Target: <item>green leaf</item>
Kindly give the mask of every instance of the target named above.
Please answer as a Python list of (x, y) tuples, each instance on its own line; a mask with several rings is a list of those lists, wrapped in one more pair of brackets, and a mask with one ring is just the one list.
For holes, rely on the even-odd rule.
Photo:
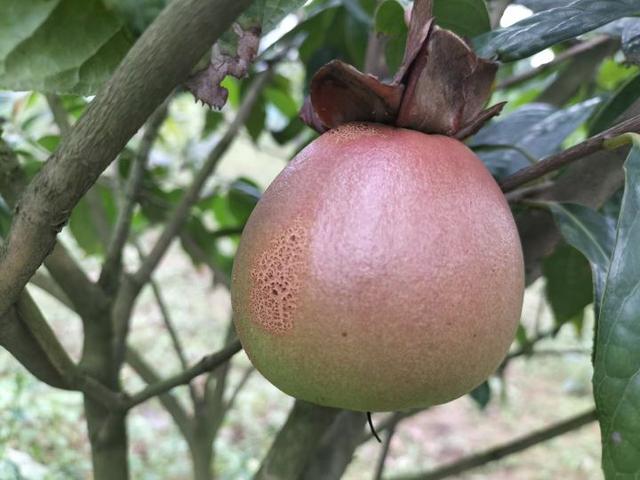
[(58, 146), (60, 142), (60, 135), (47, 135), (37, 139), (37, 143), (51, 153), (55, 151)]
[(105, 8), (100, 0), (3, 0), (1, 5), (0, 26), (0, 88), (15, 90), (34, 90), (57, 93), (93, 94), (110, 75), (133, 43), (125, 31), (122, 20)]
[(240, 226), (245, 224), (261, 196), (261, 192), (256, 184), (248, 179), (244, 178), (240, 178), (232, 183), (227, 194), (229, 210), (235, 219), (235, 225)]
[(168, 2), (168, 0), (103, 0), (108, 7), (114, 9), (126, 22), (128, 26), (135, 34), (140, 35), (146, 28), (157, 16)]
[(386, 36), (385, 51), (385, 56), (387, 65), (390, 71), (394, 72), (398, 69), (402, 61), (407, 37), (408, 30), (404, 20), (404, 7), (396, 0), (386, 0), (378, 6), (375, 15), (375, 28), (377, 32), (382, 33)]
[[(85, 197), (77, 204), (72, 213), (69, 222), (69, 227), (78, 244), (84, 251), (88, 255), (104, 255), (104, 246), (108, 239), (101, 237), (96, 218), (87, 198)], [(106, 216), (106, 220), (113, 226), (117, 213), (116, 202), (112, 192), (108, 189), (99, 185), (94, 185), (93, 191), (96, 192), (100, 203), (100, 207)]]
[(546, 282), (546, 296), (553, 312), (557, 324), (568, 322), (581, 315), (585, 307), (593, 301), (592, 277), (589, 263), (581, 253), (571, 246), (561, 245), (548, 257), (544, 260), (543, 271)]
[(435, 0), (433, 7), (433, 13), (437, 24), (442, 27), (451, 30), (459, 35), (463, 37), (470, 38), (475, 37), (491, 30), (491, 26), (490, 19), (486, 4), (484, 0)]
[(595, 211), (585, 206), (565, 203), (551, 203), (548, 204), (561, 233), (566, 241), (581, 252), (589, 261), (591, 266), (594, 286), (594, 295), (596, 316), (599, 312), (599, 307), (604, 289), (605, 281), (615, 238), (615, 228), (607, 218)]
[[(476, 150), (479, 156), (496, 178), (503, 178), (529, 165), (532, 159), (538, 160), (557, 151), (562, 145), (563, 141), (583, 123), (584, 123), (598, 105), (600, 99), (591, 99), (586, 101), (560, 110), (554, 111), (553, 107), (543, 104), (529, 104), (500, 119), (493, 122), (483, 129), (472, 139), (470, 146)], [(510, 145), (517, 148), (508, 148)]]
[[(306, 0), (254, 0), (236, 21), (244, 30), (254, 27), (260, 27), (261, 31), (263, 35), (272, 30), (288, 14), (303, 6)], [(217, 44), (223, 53), (233, 54), (237, 51), (238, 36), (230, 30), (222, 35)]]
[(491, 389), (487, 380), (470, 392), (470, 396), (475, 402), (481, 410), (485, 409), (489, 403), (491, 398)]
[(254, 143), (257, 142), (265, 126), (266, 114), (266, 105), (262, 96), (254, 105), (247, 120), (245, 125), (248, 132)]
[(640, 240), (640, 153), (640, 136), (633, 135), (634, 144), (625, 163), (625, 190), (617, 226), (617, 235), (602, 299), (597, 328), (593, 382), (595, 399), (602, 433), (602, 464), (606, 479), (637, 478), (640, 474), (640, 416), (637, 411), (640, 400), (640, 258), (638, 251)]
[(589, 136), (592, 136), (612, 126), (616, 120), (622, 113), (628, 109), (630, 105), (640, 97), (640, 74), (631, 78), (620, 87), (607, 102), (603, 104), (590, 123)]
[(542, 50), (559, 42), (573, 38), (584, 33), (588, 32), (619, 18), (640, 14), (640, 3), (636, 0), (577, 0), (569, 4), (542, 11), (509, 27), (489, 32), (475, 39), (474, 44), (479, 55), (483, 57), (495, 57), (504, 62), (516, 60), (530, 56)]
[(284, 115), (288, 118), (292, 118), (297, 116), (300, 107), (288, 91), (277, 88), (265, 88), (264, 95), (265, 99), (272, 104)]
[(300, 134), (305, 128), (304, 124), (297, 116), (292, 118), (286, 126), (282, 129), (277, 131), (272, 131), (271, 134), (274, 139), (277, 143), (281, 145), (287, 143), (292, 140)]
[(202, 137), (207, 137), (217, 129), (217, 127), (221, 125), (224, 120), (224, 116), (221, 112), (212, 110), (207, 110), (205, 114), (205, 121), (203, 127), (202, 133)]

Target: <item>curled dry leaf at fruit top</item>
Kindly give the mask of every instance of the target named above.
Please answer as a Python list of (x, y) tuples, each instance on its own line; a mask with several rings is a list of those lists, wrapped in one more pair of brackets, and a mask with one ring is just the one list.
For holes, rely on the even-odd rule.
[(237, 22), (232, 28), (238, 39), (235, 53), (225, 48), (221, 48), (219, 44), (213, 45), (210, 63), (203, 69), (191, 76), (185, 83), (186, 88), (199, 100), (210, 107), (219, 109), (223, 107), (227, 100), (228, 91), (220, 84), (227, 74), (239, 78), (246, 76), (249, 67), (257, 55), (260, 39), (261, 30), (259, 26), (250, 27), (244, 30)]
[(483, 108), (489, 98), (497, 69), (496, 63), (478, 57), (462, 38), (452, 32), (433, 25), (430, 0), (414, 3), (403, 61), (392, 82), (386, 84), (373, 75), (368, 75), (345, 63), (335, 60), (320, 68), (311, 81), (309, 98), (301, 112), (301, 118), (309, 126), (320, 132), (354, 121), (366, 121), (398, 126), (432, 134), (442, 134), (458, 138), (464, 138), (474, 133), (489, 119), (499, 113), (503, 105), (497, 105), (485, 110)]

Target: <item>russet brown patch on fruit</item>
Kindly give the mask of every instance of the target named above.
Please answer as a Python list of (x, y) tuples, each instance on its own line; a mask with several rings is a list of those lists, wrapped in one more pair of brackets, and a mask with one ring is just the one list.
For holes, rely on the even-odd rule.
[(251, 272), (252, 285), (250, 299), (250, 303), (254, 320), (267, 331), (279, 334), (290, 330), (293, 326), (293, 316), (297, 306), (297, 300), (300, 287), (300, 279), (298, 273), (301, 269), (308, 238), (306, 230), (299, 221), (294, 221), (291, 226), (285, 229), (278, 237), (271, 241), (269, 245), (259, 258)]
[(379, 131), (372, 126), (365, 123), (349, 123), (328, 131), (328, 135), (330, 135), (337, 141), (345, 141), (358, 139), (370, 135), (379, 135)]

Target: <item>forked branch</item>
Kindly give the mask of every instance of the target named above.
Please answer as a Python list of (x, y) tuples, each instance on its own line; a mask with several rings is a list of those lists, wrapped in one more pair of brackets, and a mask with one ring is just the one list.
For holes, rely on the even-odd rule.
[(194, 366), (171, 377), (154, 384), (150, 385), (139, 392), (129, 397), (120, 407), (124, 410), (128, 410), (142, 403), (151, 398), (167, 392), (177, 386), (187, 384), (193, 379), (201, 374), (213, 371), (228, 361), (237, 353), (242, 349), (240, 342), (236, 340), (223, 349), (216, 353), (204, 357)]

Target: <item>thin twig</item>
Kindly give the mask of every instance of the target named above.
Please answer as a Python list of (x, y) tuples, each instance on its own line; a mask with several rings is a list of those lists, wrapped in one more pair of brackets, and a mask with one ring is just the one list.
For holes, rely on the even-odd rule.
[(557, 423), (549, 427), (536, 431), (505, 444), (458, 460), (429, 472), (417, 474), (390, 477), (389, 480), (439, 480), (453, 476), (519, 452), (546, 441), (577, 429), (596, 420), (597, 416), (596, 409), (587, 412)]
[[(169, 413), (185, 438), (189, 441), (192, 437), (191, 418), (189, 414), (177, 397), (170, 392), (166, 392), (159, 395), (158, 397), (163, 406)], [(126, 360), (130, 367), (148, 384), (155, 384), (161, 381), (160, 377), (154, 369), (137, 350), (129, 347), (126, 353)]]
[(255, 371), (255, 368), (252, 366), (248, 366), (244, 372), (240, 380), (239, 380), (224, 406), (224, 411), (226, 412), (232, 408), (239, 394), (245, 386), (252, 375)]
[(99, 284), (104, 287), (110, 287), (112, 283), (116, 282), (121, 265), (122, 253), (128, 238), (134, 211), (152, 147), (158, 135), (161, 126), (166, 118), (171, 97), (168, 97), (154, 112), (149, 119), (136, 155), (130, 168), (130, 173), (122, 196), (121, 203), (113, 233), (109, 240), (103, 268), (100, 277)]
[(28, 283), (37, 287), (59, 302), (70, 310), (75, 312), (74, 305), (55, 280), (50, 276), (38, 269)]
[(523, 187), (505, 194), (505, 198), (506, 198), (508, 202), (517, 202), (524, 199), (529, 196), (542, 193), (546, 191), (552, 187), (554, 183), (549, 181), (545, 181), (538, 184)]
[(381, 480), (384, 472), (385, 465), (390, 449), (391, 442), (395, 433), (395, 430), (399, 420), (401, 419), (400, 414), (396, 412), (392, 416), (392, 423), (390, 424), (383, 443), (382, 448), (379, 455), (373, 477), (373, 480)]
[(216, 167), (220, 159), (227, 150), (248, 118), (262, 91), (266, 86), (271, 76), (271, 70), (267, 70), (255, 79), (245, 97), (234, 119), (209, 155), (201, 169), (195, 176), (194, 181), (182, 198), (179, 204), (172, 212), (160, 237), (147, 257), (134, 276), (135, 280), (139, 285), (143, 285), (150, 278), (151, 274), (159, 263), (175, 237), (180, 231), (187, 219), (191, 207), (198, 201), (201, 191), (209, 177)]
[[(400, 412), (396, 412), (389, 415), (375, 426), (377, 432), (380, 433), (386, 432), (392, 425), (396, 424), (396, 425), (405, 419), (427, 410), (427, 408), (418, 408)], [(359, 444), (365, 443), (373, 438), (370, 433), (371, 432), (366, 431), (359, 440)]]
[(496, 88), (497, 90), (509, 88), (518, 85), (546, 72), (565, 61), (583, 53), (591, 50), (612, 40), (607, 36), (599, 36), (584, 42), (579, 43), (556, 55), (554, 59), (537, 67), (508, 78), (497, 84)]
[(535, 164), (539, 160), (525, 149), (517, 145), (507, 144), (491, 144), (478, 144), (472, 145), (473, 150), (511, 150), (515, 151), (525, 157), (530, 164)]
[[(156, 281), (152, 277), (149, 283), (150, 283), (156, 302), (160, 311), (165, 326), (170, 336), (173, 346), (182, 368), (186, 369), (188, 366), (184, 348), (175, 328), (172, 321), (171, 315), (162, 295), (162, 293)], [(134, 244), (138, 252), (141, 262), (144, 258), (144, 253), (139, 243), (135, 240)]]
[(504, 370), (510, 361), (518, 357), (531, 354), (535, 345), (540, 341), (557, 335), (563, 325), (561, 324), (543, 332), (539, 333), (532, 338), (527, 340), (527, 342), (517, 349), (509, 353), (503, 361), (498, 370)]
[(271, 77), (272, 69), (271, 64), (268, 69), (256, 77), (245, 96), (236, 116), (225, 132), (222, 138), (218, 141), (201, 168), (195, 175), (193, 182), (184, 194), (176, 207), (171, 213), (159, 238), (150, 252), (143, 261), (137, 272), (124, 278), (123, 284), (119, 290), (114, 311), (115, 338), (114, 343), (114, 352), (115, 364), (118, 369), (124, 360), (126, 338), (128, 334), (131, 314), (134, 304), (140, 291), (149, 280), (153, 272), (188, 219), (189, 213), (193, 205), (198, 201), (202, 189), (222, 157), (236, 137), (240, 129), (246, 122), (254, 106)]
[(625, 133), (634, 132), (640, 132), (640, 115), (635, 116), (612, 127), (574, 146), (556, 154), (553, 154), (543, 159), (530, 167), (524, 168), (500, 182), (500, 186), (503, 192), (509, 192), (520, 186), (561, 168), (573, 162), (605, 148), (605, 141)]
[(171, 377), (154, 384), (150, 385), (141, 391), (129, 397), (124, 403), (122, 407), (124, 410), (128, 410), (153, 397), (164, 393), (172, 389), (177, 386), (189, 383), (191, 380), (200, 375), (214, 370), (225, 363), (242, 349), (240, 342), (237, 340), (218, 352), (204, 357), (194, 366)]

